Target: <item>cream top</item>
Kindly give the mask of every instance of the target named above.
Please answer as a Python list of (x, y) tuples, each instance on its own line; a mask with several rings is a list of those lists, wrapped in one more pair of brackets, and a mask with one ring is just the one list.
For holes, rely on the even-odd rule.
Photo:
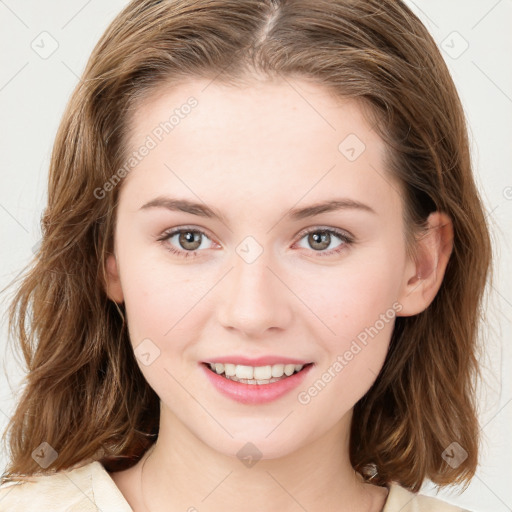
[[(27, 477), (21, 482), (9, 482), (0, 486), (0, 512), (133, 512), (130, 506), (107, 471), (100, 462), (96, 461), (50, 475), (40, 475)], [(389, 492), (383, 512), (469, 512), (435, 498), (413, 493), (393, 482), (389, 487)]]

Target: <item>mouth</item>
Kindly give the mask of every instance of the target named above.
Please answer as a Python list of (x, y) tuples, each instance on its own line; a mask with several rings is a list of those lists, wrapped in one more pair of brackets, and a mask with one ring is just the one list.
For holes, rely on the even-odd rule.
[(303, 372), (314, 363), (300, 364), (277, 364), (261, 366), (252, 366), (229, 363), (214, 363), (206, 362), (201, 364), (203, 364), (207, 370), (226, 379), (239, 383), (253, 385), (265, 385), (284, 380), (297, 374)]
[[(207, 380), (218, 392), (232, 400), (243, 404), (252, 405), (270, 403), (288, 394), (303, 382), (315, 363), (306, 363), (302, 360), (282, 358), (267, 357), (252, 361), (246, 360), (242, 357), (226, 357), (228, 358), (200, 363)], [(247, 362), (253, 362), (262, 366), (249, 366)], [(247, 364), (237, 364), (242, 362)]]

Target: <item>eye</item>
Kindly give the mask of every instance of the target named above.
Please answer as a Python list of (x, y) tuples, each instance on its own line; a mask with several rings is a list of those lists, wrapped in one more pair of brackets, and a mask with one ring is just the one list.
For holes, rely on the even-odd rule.
[(190, 228), (178, 228), (166, 232), (157, 240), (164, 244), (164, 247), (172, 253), (182, 257), (197, 256), (196, 251), (211, 248), (208, 244), (203, 243), (207, 240), (211, 241), (205, 233), (199, 230)]
[[(180, 257), (197, 257), (198, 251), (211, 248), (213, 243), (209, 237), (201, 230), (193, 228), (182, 227), (164, 232), (162, 236), (158, 238), (159, 242), (163, 243), (165, 248), (172, 253)], [(310, 247), (314, 251), (320, 256), (327, 256), (341, 252), (348, 246), (354, 242), (354, 239), (346, 232), (332, 228), (317, 228), (301, 233), (299, 241), (306, 238), (306, 242)], [(336, 239), (340, 242), (336, 245), (332, 246)], [(331, 250), (325, 250), (331, 246)]]
[[(345, 232), (331, 228), (315, 228), (301, 234), (300, 240), (306, 239), (306, 243), (320, 256), (326, 256), (340, 252), (353, 242), (353, 238)], [(336, 245), (331, 245), (337, 241), (336, 239), (340, 242)], [(330, 250), (326, 251), (324, 250), (330, 247)]]

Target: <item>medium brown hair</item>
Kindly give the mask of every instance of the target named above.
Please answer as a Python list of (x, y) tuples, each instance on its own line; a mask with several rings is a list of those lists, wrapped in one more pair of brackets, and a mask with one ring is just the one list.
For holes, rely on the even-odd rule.
[[(159, 399), (142, 376), (132, 350), (121, 305), (109, 300), (105, 292), (105, 258), (112, 250), (119, 185), (99, 200), (94, 192), (108, 182), (125, 161), (129, 117), (139, 101), (165, 83), (199, 77), (229, 83), (253, 75), (311, 80), (341, 98), (352, 98), (369, 106), (377, 129), (388, 149), (387, 168), (403, 187), (407, 226), (420, 229), (431, 211), (445, 211), (453, 221), (454, 246), (439, 293), (427, 309), (414, 317), (397, 317), (386, 361), (377, 379), (354, 409), (349, 456), (355, 469), (379, 486), (394, 481), (416, 492), (426, 477), (439, 485), (469, 482), (477, 467), (479, 431), (475, 407), (475, 387), (478, 375), (477, 338), (491, 253), (488, 229), (472, 174), (465, 116), (455, 87), (434, 40), (417, 17), (398, 0), (134, 0), (116, 17), (96, 46), (65, 111), (55, 142), (50, 166), (48, 204), (42, 219), (42, 240), (37, 256), (25, 273), (10, 308), (10, 328), (21, 347), (28, 371), (18, 406), (8, 426), (10, 462), (2, 478), (6, 480), (42, 471), (31, 455), (40, 442), (48, 442), (59, 454), (47, 471), (65, 469), (88, 460), (100, 460), (108, 470), (123, 470), (135, 464), (159, 434)], [(469, 455), (457, 468), (444, 462), (442, 452), (455, 440)]]

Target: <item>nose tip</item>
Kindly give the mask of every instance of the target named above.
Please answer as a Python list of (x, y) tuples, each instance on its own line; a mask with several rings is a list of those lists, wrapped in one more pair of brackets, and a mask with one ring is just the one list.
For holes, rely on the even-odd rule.
[(261, 335), (268, 330), (284, 329), (290, 322), (292, 317), (289, 300), (284, 296), (289, 293), (270, 268), (265, 258), (261, 255), (251, 263), (240, 257), (236, 263), (235, 267), (226, 278), (225, 288), (218, 306), (218, 318), (221, 325), (228, 329), (240, 331), (249, 336), (256, 337)]

